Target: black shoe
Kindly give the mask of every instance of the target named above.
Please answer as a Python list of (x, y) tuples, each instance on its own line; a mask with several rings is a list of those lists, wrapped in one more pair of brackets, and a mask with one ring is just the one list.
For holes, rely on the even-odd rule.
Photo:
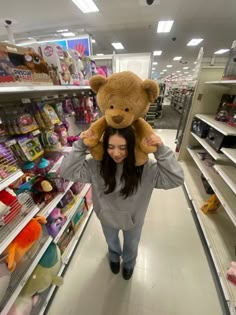
[(132, 277), (133, 271), (135, 269), (131, 268), (133, 269), (129, 269), (123, 268), (122, 274), (124, 279), (127, 280), (128, 280)]
[(110, 260), (110, 267), (111, 271), (115, 274), (118, 274), (120, 270), (120, 262), (111, 262)]

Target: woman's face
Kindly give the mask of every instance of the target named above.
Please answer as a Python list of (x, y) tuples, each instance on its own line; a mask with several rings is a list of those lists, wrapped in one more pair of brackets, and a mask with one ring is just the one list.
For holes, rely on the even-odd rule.
[(127, 144), (125, 139), (117, 134), (110, 136), (108, 142), (108, 147), (107, 151), (110, 156), (114, 161), (116, 164), (122, 163), (127, 156)]

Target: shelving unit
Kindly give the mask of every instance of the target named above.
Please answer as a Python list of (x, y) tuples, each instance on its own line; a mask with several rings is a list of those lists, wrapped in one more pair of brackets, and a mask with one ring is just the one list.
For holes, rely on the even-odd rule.
[[(199, 74), (192, 103), (191, 109), (189, 113), (181, 147), (178, 158), (183, 167), (185, 174), (185, 189), (192, 204), (205, 239), (207, 246), (207, 252), (211, 255), (214, 266), (213, 271), (216, 270), (221, 289), (216, 292), (223, 292), (221, 299), (227, 302), (228, 308), (223, 314), (236, 315), (236, 286), (227, 279), (227, 271), (232, 261), (236, 261), (236, 154), (236, 150), (231, 148), (221, 148), (221, 153), (216, 152), (207, 142), (191, 132), (192, 121), (194, 117), (199, 118), (225, 136), (235, 136), (236, 142), (236, 129), (223, 122), (216, 121), (215, 118), (223, 93), (236, 94), (236, 81), (221, 81), (223, 71), (222, 67), (212, 66), (214, 67), (202, 67)], [(206, 194), (201, 178), (201, 172), (205, 177), (220, 201), (222, 205), (214, 212), (205, 214), (201, 211), (201, 207), (211, 196)], [(209, 168), (196, 152), (204, 150), (212, 156), (214, 165)]]
[(192, 136), (203, 146), (206, 150), (214, 159), (214, 160), (219, 161), (228, 162), (229, 160), (224, 154), (220, 154), (215, 151), (207, 142), (205, 139), (201, 138), (197, 135), (192, 132), (191, 131)]
[(15, 181), (20, 178), (23, 174), (24, 173), (20, 170), (18, 170), (16, 171), (8, 176), (8, 177), (0, 181), (0, 191), (6, 188)]
[(28, 259), (23, 259), (18, 265), (12, 275), (8, 289), (1, 303), (0, 308), (1, 315), (6, 315), (22, 289), (26, 282), (29, 278), (36, 266), (51, 242), (52, 242), (52, 237), (44, 233), (41, 238), (32, 248), (26, 255)]
[(28, 85), (24, 86), (12, 86), (0, 87), (0, 95), (3, 94), (10, 94), (14, 93), (15, 94), (33, 92), (47, 92), (54, 91), (52, 92), (69, 91), (88, 90), (92, 89), (90, 87), (90, 86), (69, 86), (58, 85), (60, 86), (50, 85), (47, 86), (43, 85), (32, 85), (26, 86)]

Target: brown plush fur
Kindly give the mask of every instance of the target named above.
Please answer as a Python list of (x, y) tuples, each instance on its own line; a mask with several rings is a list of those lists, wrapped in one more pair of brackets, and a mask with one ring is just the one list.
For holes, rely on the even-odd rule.
[(147, 159), (147, 154), (155, 151), (157, 147), (143, 145), (142, 141), (153, 132), (151, 126), (142, 118), (148, 111), (150, 102), (154, 101), (159, 94), (159, 89), (157, 84), (152, 80), (142, 80), (135, 74), (129, 71), (125, 71), (111, 75), (108, 79), (99, 75), (95, 76), (90, 79), (90, 85), (93, 91), (97, 93), (97, 102), (100, 109), (104, 116), (95, 122), (90, 128), (97, 137), (94, 139), (85, 138), (84, 142), (90, 149), (91, 153), (95, 159), (100, 160), (102, 159), (103, 151), (102, 146), (100, 141), (103, 133), (107, 125), (120, 129), (124, 128), (130, 125), (134, 126), (136, 137), (136, 150), (135, 148), (136, 165), (141, 165), (145, 163)]

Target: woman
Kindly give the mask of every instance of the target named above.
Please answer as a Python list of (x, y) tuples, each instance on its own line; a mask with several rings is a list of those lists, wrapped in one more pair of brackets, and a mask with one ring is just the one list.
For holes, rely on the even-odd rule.
[[(135, 264), (138, 251), (138, 247), (145, 216), (152, 192), (154, 188), (169, 189), (179, 186), (183, 183), (183, 172), (180, 166), (176, 160), (172, 151), (162, 143), (162, 140), (155, 134), (146, 139), (144, 144), (156, 146), (158, 150), (154, 153), (155, 159), (150, 159), (142, 166), (136, 167), (134, 151), (135, 145), (135, 137), (132, 126), (124, 129), (115, 129), (109, 126), (105, 131), (103, 139), (104, 154), (102, 162), (96, 161), (92, 158), (86, 159), (86, 153), (87, 147), (83, 144), (83, 139), (94, 136), (89, 130), (82, 132), (80, 136), (81, 139), (74, 144), (74, 149), (64, 160), (61, 167), (61, 176), (67, 179), (92, 184), (93, 201), (94, 209), (101, 223), (102, 227), (108, 246), (110, 267), (112, 272), (116, 274), (120, 271), (120, 259), (121, 255), (123, 259), (123, 277), (127, 280), (131, 278)], [(120, 229), (123, 231), (124, 238), (123, 251), (122, 251), (118, 235)]]

